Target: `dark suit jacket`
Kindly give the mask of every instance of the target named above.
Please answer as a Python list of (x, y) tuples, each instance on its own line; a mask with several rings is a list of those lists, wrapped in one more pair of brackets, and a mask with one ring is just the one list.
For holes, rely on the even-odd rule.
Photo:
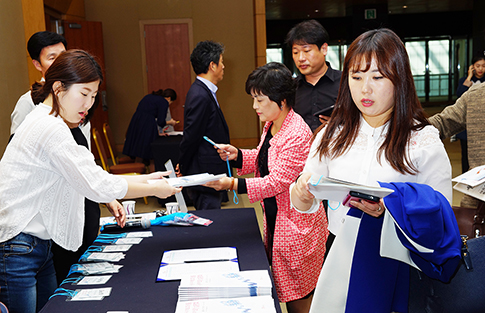
[(222, 160), (214, 147), (210, 143), (203, 139), (203, 135), (218, 143), (230, 143), (229, 130), (223, 114), (211, 92), (205, 84), (197, 78), (187, 93), (184, 110), (184, 132), (180, 147), (179, 167), (182, 175), (187, 175), (203, 173), (219, 174), (224, 173), (228, 174), (226, 162)]

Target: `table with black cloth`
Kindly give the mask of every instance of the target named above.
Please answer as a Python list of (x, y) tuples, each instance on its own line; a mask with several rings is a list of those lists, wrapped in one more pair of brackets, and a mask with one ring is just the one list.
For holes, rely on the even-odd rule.
[[(112, 287), (111, 295), (100, 301), (66, 301), (66, 296), (53, 296), (41, 311), (43, 313), (74, 312), (96, 312), (121, 311), (146, 313), (153, 312), (175, 312), (180, 281), (174, 281), (156, 282), (158, 272), (163, 252), (169, 250), (214, 247), (236, 247), (240, 270), (259, 270), (264, 269), (270, 271), (255, 213), (253, 208), (242, 208), (240, 209), (228, 209), (193, 212), (198, 216), (212, 220), (212, 224), (208, 226), (153, 226), (149, 228), (153, 233), (153, 237), (144, 238), (140, 244), (132, 246), (126, 253), (126, 257), (115, 264), (123, 265), (119, 273), (114, 274), (105, 285), (78, 286), (67, 283), (60, 287), (72, 290), (78, 289)], [(276, 311), (281, 313), (275, 289), (273, 284), (273, 295)], [(71, 274), (71, 278), (78, 274)]]
[(152, 154), (154, 159), (155, 170), (160, 171), (165, 171), (165, 163), (171, 158), (174, 168), (178, 162), (179, 158), (179, 145), (182, 140), (183, 136), (181, 135), (177, 135), (175, 136), (160, 136), (153, 141), (151, 145), (152, 150)]
[[(155, 171), (166, 171), (165, 164), (170, 158), (174, 167), (175, 168), (178, 163), (179, 157), (179, 145), (182, 140), (183, 136), (181, 135), (176, 135), (174, 136), (160, 136), (153, 141), (151, 145), (152, 149), (152, 154), (154, 159)], [(176, 197), (172, 196), (164, 199), (158, 199), (158, 203), (161, 205), (164, 205), (169, 202), (177, 202)], [(185, 188), (182, 192), (187, 205), (192, 205), (192, 203), (186, 192)]]

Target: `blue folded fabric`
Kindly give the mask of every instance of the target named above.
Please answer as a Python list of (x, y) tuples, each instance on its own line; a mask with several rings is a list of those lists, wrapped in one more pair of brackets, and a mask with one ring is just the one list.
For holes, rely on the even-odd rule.
[(427, 185), (415, 183), (379, 183), (382, 187), (389, 188), (395, 191), (383, 199), (387, 209), (404, 232), (411, 240), (427, 248), (435, 250), (431, 253), (420, 253), (398, 229), (397, 233), (400, 240), (405, 247), (411, 251), (411, 256), (413, 260), (427, 276), (446, 282), (450, 280), (458, 266), (461, 258), (461, 249), (462, 243), (457, 223), (452, 209), (447, 199), (439, 192)]

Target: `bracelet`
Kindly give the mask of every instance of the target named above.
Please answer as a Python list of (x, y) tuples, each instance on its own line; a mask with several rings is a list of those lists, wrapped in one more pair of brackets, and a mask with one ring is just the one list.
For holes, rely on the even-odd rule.
[(234, 177), (231, 177), (231, 184), (229, 189), (227, 190), (232, 191), (233, 191), (234, 185), (235, 180)]

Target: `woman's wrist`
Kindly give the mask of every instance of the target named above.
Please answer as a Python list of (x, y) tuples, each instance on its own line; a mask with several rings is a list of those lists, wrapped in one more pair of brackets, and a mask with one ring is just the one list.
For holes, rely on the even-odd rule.
[(234, 177), (230, 177), (231, 180), (230, 185), (230, 187), (226, 190), (230, 191), (233, 191), (234, 189), (235, 179)]

